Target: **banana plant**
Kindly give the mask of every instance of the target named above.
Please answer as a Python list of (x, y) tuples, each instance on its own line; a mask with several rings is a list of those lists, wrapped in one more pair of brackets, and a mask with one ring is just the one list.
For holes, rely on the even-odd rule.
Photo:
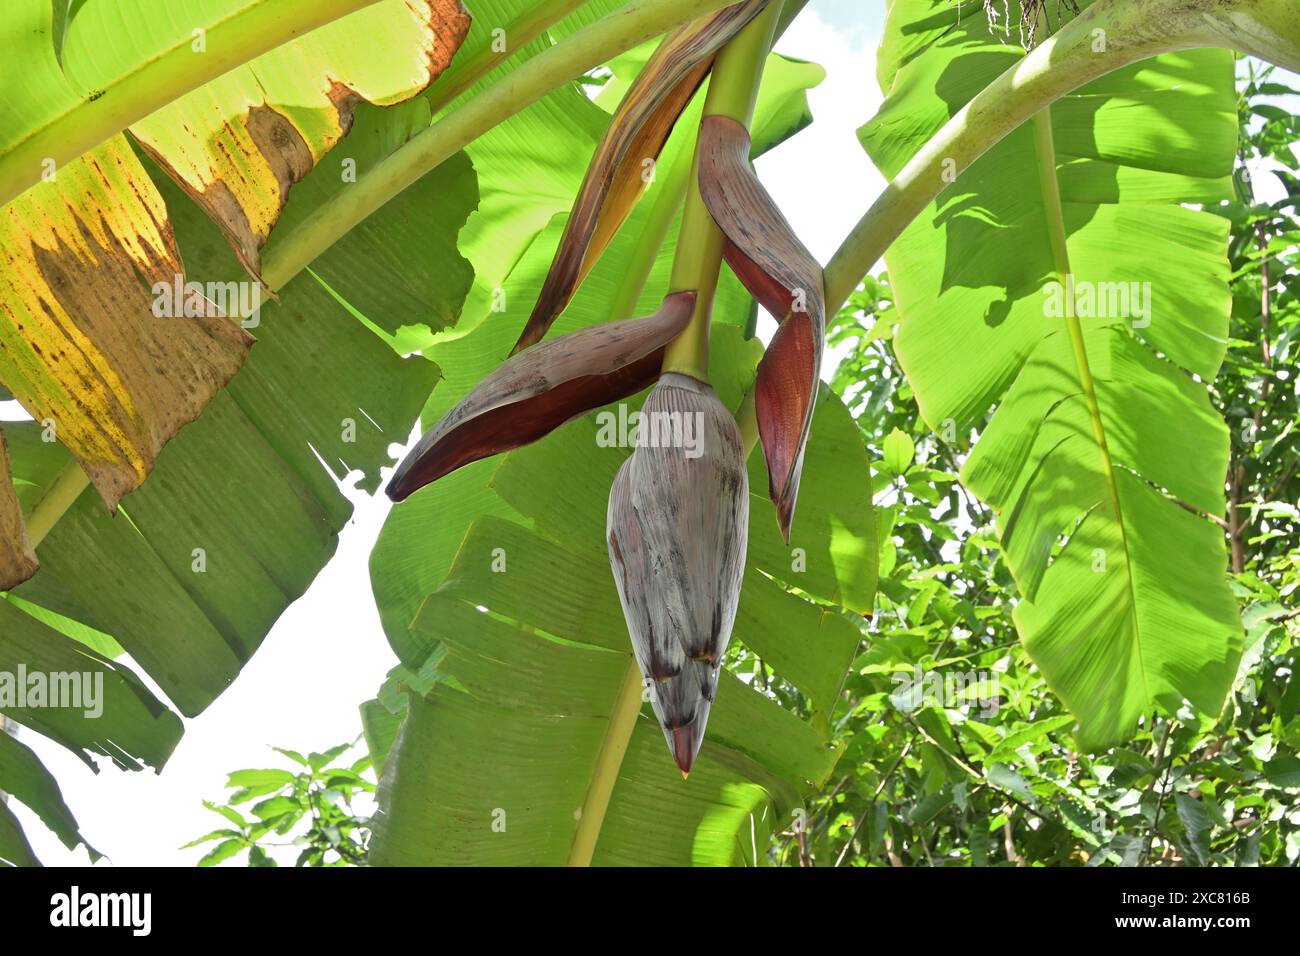
[[(775, 33), (782, 4), (753, 1), (674, 33), (662, 42), (623, 100), (596, 152), (520, 345), (539, 339), (606, 243), (611, 230), (627, 212), (626, 174), (617, 170), (632, 142), (656, 153), (720, 47), (708, 92), (667, 297), (660, 311), (647, 319), (601, 326), (525, 347), (474, 389), (425, 436), (394, 475), (388, 494), (397, 501), (464, 464), (541, 437), (578, 415), (639, 391), (663, 373), (642, 414), (648, 429), (658, 422), (696, 426), (697, 455), (680, 442), (639, 445), (613, 483), (607, 533), (609, 552), (638, 662), (679, 770), (689, 775), (701, 744), (735, 615), (745, 560), (748, 496), (740, 431), (708, 384), (707, 341), (724, 237), (731, 256), (748, 264), (737, 272), (785, 320), (758, 370), (755, 405), (782, 531), (787, 541), (817, 385), (824, 328), (820, 268), (796, 239), (748, 167), (751, 122), (760, 71)], [(794, 249), (797, 264), (788, 268), (780, 253)], [(813, 315), (801, 304), (811, 291)]]
[[(355, 468), (368, 491), (421, 405), (435, 429), (390, 485), (399, 505), (376, 555), (375, 592), (411, 693), (401, 734), (374, 707), (373, 747), (386, 760), (380, 860), (441, 860), (488, 846), (467, 815), (509, 757), (513, 798), (546, 808), (516, 835), (532, 860), (627, 861), (648, 807), (664, 802), (662, 763), (696, 774), (670, 793), (684, 823), (656, 819), (661, 860), (760, 861), (762, 835), (830, 774), (827, 725), (874, 586), (874, 533), (861, 442), (818, 383), (824, 324), (886, 251), (901, 318), (898, 349), (931, 426), (964, 439), (998, 405), (967, 463), (966, 481), (1001, 513), (1003, 545), (1024, 597), (1017, 614), (1022, 640), (1094, 746), (1118, 740), (1152, 709), (1216, 710), (1240, 646), (1216, 555), (1223, 432), (1200, 391), (1221, 360), (1221, 233), (1195, 205), (1215, 202), (1231, 162), (1217, 103), (1232, 74), (1220, 47), (1300, 68), (1300, 31), (1290, 0), (1097, 0), (1061, 21), (1028, 0), (993, 28), (942, 0), (893, 3), (880, 68), (890, 99), (863, 139), (892, 182), (823, 270), (799, 243), (747, 165), (761, 140), (778, 141), (806, 119), (787, 99), (755, 112), (762, 70), (775, 36), (803, 6), (796, 0), (472, 0), (213, 0), (14, 1), (0, 19), (12, 69), (0, 115), (0, 244), (8, 267), (0, 291), (0, 384), (33, 418), (5, 428), (0, 480), (0, 662), (95, 671), (114, 689), (113, 726), (6, 702), (5, 714), (83, 754), (133, 768), (165, 762), (182, 724), (217, 697), (330, 555), (349, 509), (336, 483)], [(700, 413), (714, 448), (698, 460), (634, 450), (610, 500), (621, 461), (593, 437), (567, 468), (549, 459), (601, 407), (657, 384), (649, 411)], [(1086, 322), (1085, 296), (1122, 255), (1171, 296), (1169, 312), (1142, 327)], [(45, 772), (7, 745), (0, 788), (27, 800), (66, 843), (80, 839)], [(515, 698), (484, 668), (501, 657), (490, 637), (523, 637)], [(567, 563), (594, 573), (615, 555), (613, 579), (558, 601)], [(751, 298), (775, 314), (779, 332), (761, 357), (747, 329)], [(424, 519), (432, 560), (393, 558), (392, 545)], [(617, 75), (603, 103), (588, 101), (572, 82), (609, 63)], [(643, 685), (671, 749), (649, 749), (639, 712)], [(0, 858), (30, 863), (30, 848), (4, 812)], [(764, 692), (769, 660), (801, 703), (793, 715)], [(531, 568), (528, 590), (507, 587), (483, 556)], [(112, 659), (124, 649), (156, 680), (166, 703)], [(1029, 315), (1049, 283), (1059, 286), (1061, 316)], [(600, 508), (569, 508), (562, 476), (591, 492)], [(207, 291), (243, 283), (249, 294), (217, 307)], [(732, 680), (724, 662), (753, 667), (760, 689)], [(949, 257), (949, 236), (976, 242), (969, 262)], [(532, 755), (566, 763), (549, 784)]]
[[(607, 526), (607, 502), (619, 471), (648, 449), (621, 447), (612, 423), (645, 410), (640, 397), (584, 414), (532, 444), (466, 465), (413, 492), (418, 463), (454, 463), (461, 453), (446, 438), (502, 386), (496, 404), (543, 402), (557, 412), (568, 394), (520, 392), (507, 383), (544, 380), (512, 372), (545, 359), (548, 344), (571, 368), (585, 352), (568, 346), (601, 341), (606, 330), (661, 319), (679, 293), (664, 299), (678, 258), (681, 210), (693, 157), (705, 96), (696, 97), (660, 155), (654, 181), (558, 319), (553, 334), (496, 366), (513, 344), (548, 276), (565, 223), (553, 222), (505, 279), (515, 311), (487, 320), (467, 336), (446, 339), (427, 352), (442, 368), (462, 370), (438, 389), (425, 418), (435, 423), (389, 488), (410, 495), (394, 509), (372, 558), (372, 579), (389, 638), (404, 665), (393, 681), (409, 689), (404, 699), (392, 687), (364, 709), (368, 738), (384, 764), (373, 863), (762, 863), (766, 833), (789, 825), (809, 786), (816, 787), (835, 764), (827, 722), (874, 591), (874, 519), (862, 491), (871, 485), (865, 454), (844, 408), (824, 390), (818, 401), (800, 513), (788, 548), (782, 539), (761, 456), (747, 462), (747, 548), (734, 630), (739, 642), (717, 656), (777, 671), (805, 702), (800, 719), (736, 678), (729, 668), (698, 664), (717, 689), (703, 742), (679, 731), (665, 748), (641, 667), (632, 651), (606, 538), (612, 527), (627, 531), (637, 519)], [(726, 409), (736, 409), (754, 380), (759, 345), (745, 336), (751, 300), (733, 275), (722, 273), (713, 302), (708, 384)], [(752, 122), (756, 155), (808, 122), (800, 90), (820, 78), (817, 68), (771, 56)], [(517, 439), (505, 414), (478, 447)], [(647, 338), (658, 360), (638, 392), (658, 378), (664, 359), (657, 332)], [(682, 495), (682, 508), (710, 508), (708, 497)], [(520, 404), (519, 427), (539, 419)], [(463, 370), (475, 361), (485, 374), (478, 382)], [(697, 221), (713, 223), (700, 197)], [(660, 317), (608, 322), (626, 314)], [(666, 380), (701, 381), (672, 372)], [(676, 780), (684, 762), (690, 779)]]

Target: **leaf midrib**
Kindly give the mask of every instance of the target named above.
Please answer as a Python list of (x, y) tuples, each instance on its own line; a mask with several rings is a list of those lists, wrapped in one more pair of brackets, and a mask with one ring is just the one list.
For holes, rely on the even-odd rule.
[(1073, 290), (1067, 279), (1071, 271), (1063, 210), (1058, 179), (1051, 107), (1046, 107), (1034, 116), (1031, 122), (1035, 139), (1037, 165), (1054, 266), (1065, 291), (1066, 326), (1071, 340), (1082, 393), (1089, 413), (1111, 504), (1118, 527), (1129, 598), (1128, 611), (1143, 689), (1144, 699), (1150, 700), (1137, 617), (1137, 599), (1132, 570), (1132, 559), (1119, 493), (1081, 325), (1074, 307)]

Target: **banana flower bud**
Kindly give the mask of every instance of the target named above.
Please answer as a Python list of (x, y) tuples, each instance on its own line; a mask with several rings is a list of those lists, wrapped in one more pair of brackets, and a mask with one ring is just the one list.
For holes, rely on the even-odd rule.
[(618, 472), (612, 487), (607, 516), (607, 540), (612, 569), (638, 664), (651, 690), (651, 703), (682, 775), (689, 773), (700, 750), (722, 660), (734, 624), (745, 565), (748, 522), (748, 484), (742, 440), (734, 418), (709, 386), (683, 374), (664, 374), (643, 407), (636, 448)]

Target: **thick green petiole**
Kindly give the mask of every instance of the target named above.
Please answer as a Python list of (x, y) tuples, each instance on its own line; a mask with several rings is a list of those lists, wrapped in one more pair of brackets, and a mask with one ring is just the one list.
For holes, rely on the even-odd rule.
[[(697, 294), (695, 312), (689, 326), (666, 350), (663, 372), (678, 372), (708, 383), (709, 324), (723, 255), (724, 239), (701, 197), (698, 182), (698, 152), (692, 163), (681, 227), (668, 292), (694, 290)], [(727, 116), (748, 127), (751, 123), (764, 64), (774, 38), (782, 7), (780, 0), (772, 0), (768, 7), (748, 25), (719, 53), (715, 63), (704, 108), (704, 116)]]

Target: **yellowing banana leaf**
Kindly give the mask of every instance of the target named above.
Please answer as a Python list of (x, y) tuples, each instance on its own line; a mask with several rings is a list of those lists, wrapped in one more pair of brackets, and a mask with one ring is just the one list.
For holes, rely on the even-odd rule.
[[(233, 310), (223, 302), (205, 302), (196, 316), (162, 201), (120, 136), (61, 166), (52, 159), (42, 181), (9, 204), (0, 231), (0, 248), (7, 265), (0, 301), (6, 321), (0, 328), (0, 379), (36, 419), (53, 424), (110, 506), (142, 481), (162, 444), (195, 415), (237, 368), (251, 339), (222, 317)], [(134, 135), (221, 225), (244, 262), (256, 272), (260, 249), (293, 181), (299, 180), (346, 131), (360, 99), (389, 104), (415, 94), (446, 66), (469, 24), (459, 0), (428, 0), (412, 4), (387, 0), (273, 51), (139, 120)], [(92, 100), (114, 95), (113, 84), (138, 82), (145, 51), (173, 50), (182, 10), (171, 9), (177, 20), (161, 17), (155, 3), (81, 3), (53, 28), (50, 5), (23, 1), (11, 20), (31, 27), (31, 107), (7, 102), (13, 124), (40, 124), (53, 102), (68, 105), (69, 90), (90, 91)], [(189, 58), (211, 55), (232, 65), (243, 62), (227, 19), (214, 34), (229, 45), (208, 52), (205, 23), (222, 8), (245, 29), (267, 22), (264, 9), (213, 0), (190, 10), (195, 28)], [(213, 299), (211, 277), (203, 276), (203, 287)], [(241, 307), (254, 298), (238, 289)]]
[[(1176, 713), (1187, 701), (1201, 714), (1217, 714), (1241, 656), (1241, 627), (1228, 586), (1223, 536), (1208, 516), (1221, 515), (1229, 435), (1204, 394), (1224, 355), (1229, 306), (1226, 220), (1195, 207), (1231, 198), (1236, 122), (1232, 56), (1226, 51), (1200, 50), (1153, 59), (1117, 71), (1062, 99), (968, 168), (885, 254), (900, 321), (895, 346), (928, 424), (940, 434), (965, 436), (998, 407), (964, 468), (964, 481), (997, 510), (1005, 558), (1024, 597), (1015, 614), (1021, 638), (1046, 679), (1080, 722), (1082, 741), (1102, 748), (1124, 739), (1144, 713)], [(966, 101), (1022, 55), (978, 15), (962, 14), (944, 0), (897, 0), (890, 9), (879, 67), (886, 102), (861, 135), (875, 163), (891, 176)]]
[[(304, 273), (262, 308), (258, 342), (242, 374), (166, 449), (151, 480), (121, 504), (129, 521), (111, 519), (83, 495), (51, 532), (39, 551), (44, 569), (16, 592), (24, 598), (113, 637), (152, 675), (185, 715), (198, 714), (230, 683), (284, 608), (300, 595), (335, 550), (335, 536), (352, 511), (336, 484), (354, 470), (362, 471), (361, 488), (374, 490), (391, 443), (403, 440), (436, 378), (437, 369), (422, 358), (402, 359), (313, 276)], [(166, 182), (169, 203), (174, 196), (184, 255), (209, 275), (231, 278), (243, 271), (218, 231)], [(455, 231), (473, 200), (463, 196), (461, 219), (426, 226)], [(22, 475), (24, 457), (15, 451), (15, 473)], [(447, 182), (461, 181), (461, 171), (450, 167)], [(240, 496), (241, 508), (229, 507), (232, 494)], [(238, 488), (258, 488), (257, 494), (240, 495)]]
[[(0, 289), (0, 379), (35, 418), (52, 426), (111, 507), (146, 477), (159, 450), (237, 370), (252, 339), (224, 316), (234, 310), (224, 301), (189, 309), (191, 297), (163, 203), (122, 137), (114, 136), (81, 158), (42, 161), (42, 180), (9, 204), (0, 229), (0, 251), (7, 265)], [(468, 28), (468, 17), (458, 0), (429, 0), (416, 4), (382, 2), (260, 57), (140, 120), (132, 132), (223, 228), (246, 265), (256, 272), (259, 249), (283, 205), (289, 185), (302, 177), (349, 128), (357, 101), (396, 102), (417, 93), (446, 66)], [(25, 122), (38, 137), (45, 123), (63, 123), (82, 90), (94, 101), (117, 93), (112, 84), (137, 82), (151, 44), (174, 50), (176, 25), (147, 4), (87, 2), (52, 20), (53, 5), (23, 1), (11, 11), (7, 27), (25, 26), (29, 97), (6, 98), (8, 145), (20, 155), (27, 145), (19, 136)], [(35, 570), (16, 533), (0, 562), (0, 582), (10, 588)], [(194, 12), (190, 59), (208, 55), (206, 20), (221, 3)], [(227, 20), (212, 39), (228, 43), (211, 55), (232, 65), (242, 62)], [(257, 11), (226, 2), (227, 13), (248, 27), (267, 21)], [(359, 34), (384, 47), (385, 57), (355, 40)], [(114, 46), (113, 36), (131, 36), (132, 43)], [(390, 55), (404, 43), (408, 56)], [(163, 302), (158, 290), (178, 292)]]
[[(184, 715), (198, 714), (230, 684), (284, 609), (303, 593), (332, 554), (352, 509), (337, 483), (359, 473), (358, 487), (373, 492), (392, 443), (404, 440), (437, 377), (437, 368), (421, 357), (403, 359), (345, 302), (310, 274), (303, 274), (262, 307), (258, 344), (240, 375), (160, 455), (151, 479), (122, 501), (117, 517), (110, 517), (89, 490), (76, 501), (41, 544), (42, 571), (0, 602), (0, 670), (14, 670), (20, 661), (45, 670), (78, 672), (102, 660), (110, 691), (105, 713), (99, 720), (47, 708), (8, 713), (21, 724), (85, 754), (108, 754), (124, 767), (161, 766), (183, 732), (179, 718), (140, 686), (132, 690), (127, 671), (90, 649), (96, 645), (111, 655), (125, 648)], [(179, 247), (188, 263), (223, 281), (243, 276), (243, 269), (218, 229), (160, 171), (153, 178), (173, 211)], [(20, 504), (30, 514), (71, 459), (60, 445), (43, 442), (40, 422), (5, 423)], [(468, 160), (458, 156), (425, 179), (441, 203), (423, 226), (430, 239), (456, 233), (476, 201)], [(365, 266), (378, 281), (398, 266), (377, 255)], [(453, 273), (466, 267), (457, 259), (445, 265)], [(65, 658), (48, 657), (62, 647)]]
[[(0, 234), (7, 265), (0, 280), (0, 380), (39, 420), (6, 425), (18, 510), (31, 515), (60, 478), (79, 467), (61, 446), (42, 440), (52, 431), (73, 450), (113, 504), (156, 466), (152, 481), (128, 496), (114, 519), (86, 492), (40, 544), (43, 572), (3, 598), (0, 663), (75, 671), (90, 647), (130, 652), (184, 714), (197, 714), (228, 686), (284, 608), (302, 593), (329, 557), (351, 510), (336, 483), (356, 470), (362, 489), (374, 490), (390, 443), (403, 440), (438, 373), (425, 359), (401, 359), (375, 329), (399, 324), (377, 301), (374, 321), (312, 274), (300, 276), (257, 313), (257, 357), (225, 392), (216, 391), (238, 368), (251, 337), (217, 309), (170, 314), (157, 293), (199, 277), (206, 288), (236, 289), (245, 272), (219, 231), (155, 168), (152, 182), (124, 137), (112, 135), (85, 158), (54, 156), (43, 181), (6, 206)], [(410, 97), (443, 68), (467, 22), (459, 3), (195, 0), (162, 6), (154, 0), (86, 1), (51, 21), (52, 4), (21, 1), (0, 30), (26, 24), (12, 36), (31, 52), (30, 99), (0, 104), (0, 183), (42, 137), (76, 115), (103, 129), (100, 102), (140, 125), (139, 138), (186, 186), (213, 186), (227, 236), (242, 218), (266, 232), (289, 186), (345, 131), (356, 112)], [(454, 319), (469, 266), (454, 253), (454, 238), (477, 197), (470, 164), (457, 156), (411, 191), (407, 210), (436, 194), (439, 203), (420, 207), (422, 235), (444, 251), (436, 268), (410, 263), (411, 243), (391, 237), (401, 219), (381, 213), (366, 224), (373, 246), (349, 251), (371, 281), (384, 285), (418, 269), (444, 285), (445, 311)], [(83, 754), (107, 754), (123, 767), (161, 766), (182, 730), (174, 714), (139, 686), (149, 723), (123, 699), (114, 704), (125, 725), (29, 707), (9, 716)], [(222, 78), (157, 119), (129, 113), (158, 64), (181, 59), (225, 64)], [(364, 5), (368, 10), (321, 36), (310, 35), (248, 67), (225, 73), (281, 42)], [(280, 167), (233, 158), (236, 146), (252, 143), (294, 158)], [(249, 190), (227, 203), (211, 174), (236, 178)], [(6, 523), (19, 519), (7, 484), (0, 511)], [(364, 36), (381, 38), (389, 57), (367, 55)], [(180, 68), (169, 100), (201, 72)], [(159, 448), (206, 405), (206, 411), (160, 454)], [(5, 545), (22, 545), (20, 523)], [(401, 37), (409, 55), (390, 56)]]
[[(81, 0), (72, 4), (42, 0), (9, 0), (0, 19), (0, 40), (9, 68), (5, 75), (6, 95), (0, 105), (0, 205), (5, 203), (166, 104), (274, 48), (352, 12), (372, 6), (376, 0)], [(404, 4), (390, 0), (385, 4), (394, 10)]]
[[(260, 253), (294, 183), (303, 178), (351, 129), (355, 109), (361, 101), (386, 107), (416, 95), (444, 70), (464, 38), (470, 19), (460, 0), (384, 0), (278, 48), (172, 102), (131, 126), (131, 133), (157, 161), (222, 228), (249, 271), (260, 275)], [(72, 20), (64, 47), (71, 77), (84, 88), (102, 82), (102, 71), (85, 48), (100, 41), (101, 20), (82, 11)], [(343, 183), (356, 180), (358, 157), (351, 157), (353, 165), (331, 171)]]
[(253, 338), (205, 297), (200, 310), (185, 310), (179, 301), (160, 309), (159, 289), (168, 293), (184, 283), (184, 270), (164, 203), (124, 139), (118, 137), (59, 171), (54, 181), (42, 182), (6, 206), (0, 222), (0, 380), (35, 419), (53, 428), (58, 440), (71, 451), (110, 507), (145, 479), (164, 443), (195, 416), (240, 367)]

